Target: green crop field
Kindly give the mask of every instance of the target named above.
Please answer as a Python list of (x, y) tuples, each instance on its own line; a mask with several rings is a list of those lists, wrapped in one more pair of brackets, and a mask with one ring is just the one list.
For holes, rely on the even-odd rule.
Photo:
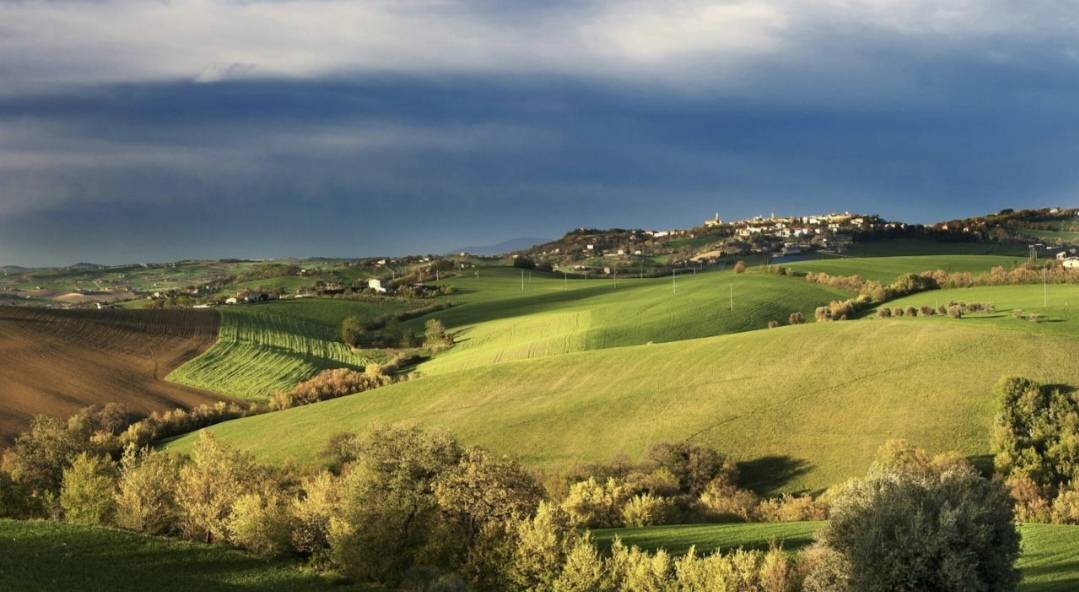
[(603, 348), (681, 340), (763, 328), (771, 319), (785, 323), (791, 312), (798, 311), (811, 318), (814, 307), (843, 296), (842, 292), (795, 278), (763, 273), (735, 274), (731, 272), (686, 273), (676, 278), (631, 278), (592, 280), (567, 280), (552, 274), (525, 274), (523, 283), (520, 271), (501, 269), (483, 270), (479, 278), (464, 276), (446, 281), (459, 292), (453, 298), (461, 305), (433, 314), (457, 334), (458, 345), (420, 367), (428, 375), (508, 361)]
[(46, 521), (19, 521), (0, 519), (0, 589), (24, 592), (50, 592), (64, 590), (87, 592), (109, 592), (159, 590), (201, 592), (245, 590), (290, 591), (355, 590), (344, 586), (333, 586), (318, 576), (304, 572), (291, 563), (265, 561), (228, 548), (146, 536), (118, 530), (78, 526)]
[[(1044, 334), (1079, 336), (1079, 284), (1050, 284), (1046, 285), (1018, 285), (977, 287), (927, 291), (895, 300), (882, 305), (890, 308), (928, 305), (936, 307), (953, 302), (994, 304), (995, 312), (969, 315), (961, 321), (970, 325), (975, 323), (997, 328)], [(1012, 313), (1015, 309), (1041, 315), (1039, 323), (1014, 317)], [(939, 317), (908, 319), (908, 321), (921, 322), (950, 322), (955, 320)]]
[(786, 551), (796, 551), (813, 543), (817, 531), (827, 523), (823, 522), (739, 523), (673, 525), (634, 528), (614, 528), (598, 529), (591, 531), (595, 541), (600, 548), (608, 550), (617, 536), (628, 546), (635, 546), (648, 551), (663, 549), (674, 555), (684, 555), (693, 546), (698, 553), (727, 552), (740, 548), (766, 551), (774, 543), (778, 544)]
[[(758, 491), (819, 490), (848, 477), (863, 474), (879, 444), (901, 436), (933, 451), (956, 450), (969, 455), (987, 455), (989, 429), (995, 406), (991, 387), (1003, 373), (1025, 375), (1042, 381), (1079, 385), (1079, 343), (1071, 336), (1005, 330), (973, 320), (921, 322), (898, 319), (817, 323), (678, 342), (596, 350), (500, 364), (430, 376), (357, 395), (290, 410), (220, 424), (209, 429), (226, 441), (251, 451), (264, 460), (316, 463), (322, 445), (335, 431), (363, 431), (380, 422), (414, 424), (447, 429), (466, 442), (516, 456), (530, 465), (552, 469), (579, 462), (608, 461), (622, 453), (638, 458), (655, 442), (686, 440), (710, 445), (744, 462), (744, 474)], [(193, 434), (172, 443), (174, 450), (189, 451)]]
[[(626, 545), (634, 545), (647, 550), (665, 549), (672, 554), (683, 554), (692, 546), (702, 553), (717, 550), (727, 551), (741, 547), (748, 549), (767, 549), (771, 541), (780, 542), (785, 550), (797, 550), (811, 543), (814, 533), (825, 523), (821, 522), (794, 523), (706, 524), (598, 530), (593, 532), (597, 543), (607, 549), (617, 535)], [(1025, 524), (1019, 526), (1022, 537), (1022, 551), (1019, 563), (1024, 578), (1019, 589), (1024, 592), (1068, 592), (1079, 588), (1079, 526), (1059, 525)]]
[(221, 309), (222, 319), (218, 340), (209, 350), (175, 370), (167, 377), (170, 381), (233, 396), (254, 399), (266, 398), (275, 391), (289, 388), (323, 369), (343, 367), (358, 369), (373, 361), (384, 361), (386, 356), (380, 350), (352, 350), (339, 339), (339, 326), (342, 319), (351, 315), (371, 317), (406, 307), (402, 302), (390, 301), (376, 303), (363, 301), (320, 299), (303, 299), (251, 305), (237, 305)]
[(902, 274), (937, 270), (977, 273), (986, 272), (996, 266), (1010, 269), (1027, 261), (1026, 257), (1019, 256), (962, 254), (942, 255), (884, 256), (849, 257), (806, 260), (783, 264), (801, 272), (823, 272), (833, 275), (858, 275), (864, 279), (889, 283)]

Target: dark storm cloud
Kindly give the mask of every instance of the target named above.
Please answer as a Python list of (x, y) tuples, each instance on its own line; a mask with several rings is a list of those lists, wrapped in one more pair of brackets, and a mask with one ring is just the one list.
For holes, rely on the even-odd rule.
[[(577, 225), (663, 226), (692, 224), (717, 210), (725, 216), (852, 209), (923, 222), (1017, 205), (1074, 204), (1079, 175), (1072, 164), (1079, 155), (1079, 66), (1067, 42), (1070, 23), (1045, 9), (1041, 20), (1005, 19), (988, 4), (955, 3), (964, 10), (927, 17), (896, 2), (884, 20), (877, 2), (838, 12), (827, 2), (815, 13), (787, 3), (720, 3), (716, 8), (686, 1), (667, 13), (651, 12), (646, 3), (627, 3), (622, 14), (598, 3), (567, 3), (538, 8), (502, 3), (439, 4), (443, 20), (393, 10), (363, 15), (446, 40), (458, 31), (473, 38), (442, 57), (422, 40), (398, 40), (382, 31), (358, 56), (332, 56), (313, 61), (286, 55), (276, 70), (263, 62), (239, 73), (225, 65), (208, 72), (183, 56), (154, 47), (162, 77), (141, 60), (116, 64), (112, 55), (84, 58), (99, 66), (91, 72), (19, 62), (0, 73), (8, 82), (0, 93), (0, 262), (39, 264), (91, 259), (106, 262), (224, 256), (349, 255), (433, 251), (527, 235), (555, 235)], [(253, 56), (277, 56), (257, 32), (217, 48), (232, 64)], [(561, 44), (504, 32), (558, 35), (552, 25), (585, 22), (588, 34), (611, 42), (609, 50), (565, 35)], [(181, 15), (194, 30), (211, 20), (199, 4)], [(727, 25), (741, 29), (736, 47), (713, 40)], [(301, 10), (304, 2), (253, 3), (258, 10)], [(292, 43), (334, 53), (301, 34)], [(325, 3), (350, 18), (349, 3)], [(381, 67), (371, 67), (369, 56), (387, 55)], [(416, 48), (402, 57), (387, 49)]]

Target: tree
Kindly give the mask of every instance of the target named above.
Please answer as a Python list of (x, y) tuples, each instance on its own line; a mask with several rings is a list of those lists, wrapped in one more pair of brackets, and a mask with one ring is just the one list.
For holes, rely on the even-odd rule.
[(463, 543), (463, 547), (457, 550), (463, 554), (454, 560), (471, 579), (482, 588), (500, 588), (499, 573), (506, 559), (507, 526), (516, 519), (531, 516), (543, 496), (542, 489), (532, 476), (515, 461), (496, 457), (480, 449), (473, 448), (465, 451), (456, 465), (443, 473), (435, 483), (434, 491), (447, 533)]
[(392, 587), (414, 568), (435, 563), (447, 554), (444, 548), (462, 545), (450, 537), (433, 536), (439, 526), (440, 515), (434, 488), (436, 481), (461, 458), (461, 449), (450, 436), (440, 433), (426, 433), (414, 428), (378, 427), (358, 442), (356, 459), (342, 483), (340, 516), (331, 524), (330, 541), (333, 558), (344, 571), (359, 580), (385, 583)]
[(852, 591), (880, 592), (981, 590), (989, 592), (1016, 590), (1020, 577), (1015, 565), (1019, 552), (1019, 536), (1015, 528), (1010, 500), (1002, 484), (984, 479), (968, 464), (951, 456), (928, 460), (923, 452), (896, 446), (884, 457), (895, 460), (875, 463), (866, 479), (849, 482), (835, 497), (829, 524), (820, 536), (824, 543), (844, 556), (850, 567)]
[(292, 520), (287, 503), (281, 495), (275, 492), (264, 493), (255, 492), (242, 495), (235, 502), (227, 522), (230, 542), (262, 556), (271, 557), (281, 556), (289, 551)]
[(340, 326), (340, 336), (342, 341), (347, 345), (354, 347), (359, 346), (365, 330), (365, 324), (364, 320), (356, 316), (350, 316), (343, 319)]
[(1027, 475), (1038, 485), (1051, 491), (1079, 477), (1079, 401), (1074, 394), (1058, 388), (1046, 387), (1033, 380), (1015, 377), (1001, 378), (996, 387), (998, 409), (991, 438), (995, 467), (1005, 475)]
[(746, 265), (744, 261), (738, 260), (733, 267), (733, 271), (738, 274), (743, 274), (746, 270)]
[(162, 534), (170, 532), (176, 528), (180, 518), (180, 512), (175, 493), (179, 482), (181, 459), (174, 455), (157, 452), (149, 448), (140, 450), (130, 445), (124, 452), (121, 462), (121, 468), (116, 499), (116, 523), (123, 528), (153, 534)]
[(722, 476), (733, 484), (737, 482), (738, 472), (736, 464), (713, 449), (684, 442), (661, 443), (652, 447), (648, 455), (649, 459), (658, 466), (665, 468), (678, 479), (681, 491), (691, 495), (698, 495), (714, 479)]
[(30, 428), (17, 437), (8, 461), (12, 478), (34, 496), (58, 493), (62, 483), (64, 470), (74, 457), (85, 448), (85, 444), (72, 434), (60, 420), (46, 416), (36, 416), (31, 421)]
[(799, 324), (803, 324), (805, 321), (805, 317), (803, 313), (797, 311), (789, 314), (789, 324), (794, 325)]
[(181, 527), (187, 536), (209, 542), (216, 540), (227, 540), (229, 532), (227, 521), (238, 498), (254, 489), (259, 478), (254, 461), (250, 456), (218, 442), (209, 431), (203, 430), (195, 446), (192, 461), (182, 468), (176, 494), (177, 502), (182, 512)]
[(116, 468), (112, 461), (104, 457), (83, 452), (74, 459), (70, 466), (63, 471), (63, 482), (59, 498), (59, 502), (67, 521), (78, 524), (93, 525), (104, 525), (110, 523), (116, 509), (113, 494), (116, 482)]
[(573, 543), (573, 531), (568, 515), (557, 506), (542, 502), (537, 509), (535, 516), (518, 522), (515, 529), (516, 545), (509, 568), (509, 579), (521, 590), (532, 590), (540, 592), (553, 592)]

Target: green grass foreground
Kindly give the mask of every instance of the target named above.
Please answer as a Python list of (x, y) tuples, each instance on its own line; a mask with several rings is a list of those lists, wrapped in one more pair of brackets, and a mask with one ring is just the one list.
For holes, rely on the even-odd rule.
[(119, 530), (79, 526), (47, 521), (19, 521), (0, 519), (0, 590), (26, 592), (52, 592), (56, 591), (105, 592), (164, 590), (180, 592), (201, 592), (246, 590), (275, 591), (358, 590), (350, 587), (336, 586), (319, 576), (302, 570), (295, 563), (261, 560), (239, 551), (222, 547), (147, 536)]
[[(665, 526), (639, 528), (605, 529), (592, 531), (596, 541), (602, 548), (608, 548), (616, 535), (627, 545), (634, 545), (647, 550), (665, 549), (672, 554), (684, 554), (693, 545), (699, 552), (728, 551), (741, 547), (748, 549), (767, 549), (771, 541), (779, 542), (784, 549), (793, 551), (811, 544), (815, 532), (826, 523), (820, 522), (798, 522), (792, 523), (713, 524)], [(1060, 525), (1025, 524), (1019, 526), (1022, 537), (1022, 553), (1018, 564), (1024, 576), (1020, 589), (1024, 592), (1068, 592), (1079, 589), (1079, 526)]]
[[(288, 591), (359, 590), (320, 577), (289, 562), (261, 560), (235, 550), (189, 542), (149, 537), (129, 532), (44, 521), (0, 521), (0, 589), (24, 592), (67, 590), (114, 592), (152, 590), (204, 592), (247, 590)], [(674, 554), (683, 554), (693, 545), (701, 552), (728, 551), (737, 548), (766, 549), (772, 540), (782, 543), (784, 549), (795, 551), (811, 543), (814, 534), (824, 523), (707, 524), (592, 531), (599, 547), (608, 548), (616, 535), (626, 543), (648, 550), (663, 548)], [(1020, 526), (1023, 539), (1019, 564), (1024, 576), (1020, 589), (1024, 592), (1065, 592), (1079, 588), (1079, 526), (1029, 524)]]

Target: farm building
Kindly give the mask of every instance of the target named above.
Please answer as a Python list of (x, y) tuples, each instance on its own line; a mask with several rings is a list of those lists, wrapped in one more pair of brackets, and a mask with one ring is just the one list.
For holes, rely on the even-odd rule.
[(1079, 257), (1071, 257), (1063, 260), (1063, 267), (1066, 269), (1074, 269), (1079, 270)]
[(381, 293), (386, 293), (388, 290), (381, 285), (381, 280), (376, 278), (372, 278), (368, 280), (368, 288), (376, 292)]

